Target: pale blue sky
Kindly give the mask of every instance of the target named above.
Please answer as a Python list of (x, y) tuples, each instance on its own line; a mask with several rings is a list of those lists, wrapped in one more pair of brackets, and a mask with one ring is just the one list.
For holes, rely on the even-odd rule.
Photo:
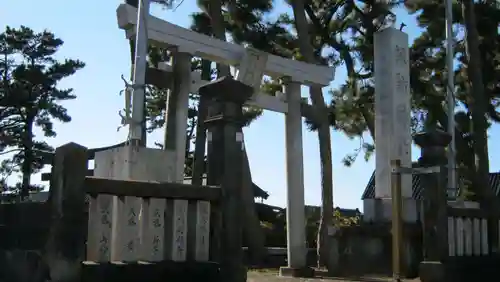
[[(58, 54), (60, 58), (78, 58), (87, 64), (86, 68), (63, 82), (61, 86), (74, 88), (78, 99), (65, 104), (73, 118), (71, 124), (56, 124), (57, 138), (48, 140), (54, 147), (72, 141), (91, 148), (114, 144), (123, 141), (126, 136), (126, 129), (116, 132), (120, 122), (118, 112), (123, 106), (123, 98), (118, 95), (124, 86), (120, 78), (122, 74), (128, 77), (130, 66), (129, 46), (123, 31), (118, 29), (115, 10), (122, 1), (116, 0), (97, 0), (79, 1), (57, 0), (44, 1), (26, 0), (8, 0), (3, 2), (0, 11), (0, 27), (25, 25), (37, 31), (48, 29), (64, 40), (65, 44)], [(249, 155), (254, 182), (270, 193), (269, 204), (284, 206), (286, 202), (286, 187), (284, 137), (284, 117), (278, 114), (267, 112), (262, 117), (245, 130), (245, 140)], [(361, 156), (351, 168), (344, 167), (341, 162), (346, 153), (351, 153), (359, 144), (357, 140), (350, 141), (340, 133), (332, 132), (332, 139), (334, 190), (334, 205), (346, 208), (362, 208), (360, 197), (374, 168), (374, 157), (366, 163)], [(320, 172), (317, 134), (304, 129), (305, 200), (307, 204), (320, 205)], [(187, 0), (174, 12), (163, 10), (157, 7), (152, 7), (152, 13), (181, 26), (189, 26), (190, 22), (189, 14), (198, 10), (193, 1)], [(403, 21), (408, 25), (405, 29), (412, 38), (419, 34), (414, 19), (401, 10), (396, 10), (399, 22)], [(490, 131), (490, 156), (496, 156), (497, 150), (492, 144), (497, 144), (500, 138), (499, 129), (496, 127)], [(342, 65), (336, 72), (336, 79), (330, 86), (334, 87), (345, 80), (345, 71)], [(162, 132), (156, 132), (149, 137), (149, 143), (161, 140)], [(491, 171), (499, 171), (500, 162), (491, 157)], [(419, 150), (413, 150), (413, 159), (417, 158)], [(35, 176), (34, 181), (39, 182), (39, 176)], [(281, 5), (281, 11), (287, 8)]]

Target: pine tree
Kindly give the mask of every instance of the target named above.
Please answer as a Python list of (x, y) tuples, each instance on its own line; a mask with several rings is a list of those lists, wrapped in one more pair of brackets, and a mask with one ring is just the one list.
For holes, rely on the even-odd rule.
[[(498, 6), (486, 1), (480, 1), (473, 4), (468, 1), (456, 1), (453, 6), (453, 15), (455, 30), (464, 30), (467, 36), (463, 37), (456, 33), (455, 56), (459, 63), (455, 75), (455, 86), (454, 91), (457, 102), (462, 108), (455, 117), (457, 124), (455, 133), (457, 153), (457, 166), (467, 169), (460, 170), (459, 176), (471, 184), (474, 193), (484, 200), (492, 198), (492, 192), (488, 184), (489, 171), (487, 141), (487, 130), (491, 123), (499, 122), (498, 101), (499, 95), (497, 79), (500, 74), (497, 67), (499, 58), (500, 48), (497, 26), (499, 22), (500, 10)], [(417, 68), (412, 68), (412, 89), (414, 93), (414, 98), (426, 112), (431, 112), (441, 126), (447, 127), (447, 114), (441, 105), (444, 100), (445, 80), (446, 73), (444, 69), (445, 50), (442, 43), (445, 39), (444, 30), (444, 3), (440, 1), (413, 1), (405, 5), (411, 14), (419, 14), (417, 20), (419, 25), (425, 29), (424, 33), (416, 39), (412, 51), (412, 59)]]
[(52, 33), (46, 30), (38, 33), (27, 27), (22, 26), (16, 29), (8, 27), (0, 36), (0, 43), (3, 60), (0, 73), (2, 74), (2, 89), (0, 93), (1, 109), (0, 127), (4, 129), (2, 133), (2, 146), (14, 153), (13, 157), (3, 164), (7, 166), (12, 166), (11, 170), (17, 170), (22, 173), (22, 183), (18, 186), (22, 198), (26, 197), (32, 187), (30, 181), (31, 175), (42, 168), (41, 156), (40, 152), (53, 150), (46, 142), (35, 139), (35, 128), (40, 128), (44, 137), (56, 137), (53, 125), (54, 120), (62, 122), (70, 122), (71, 118), (67, 111), (59, 102), (76, 98), (72, 89), (62, 89), (57, 86), (62, 79), (72, 75), (78, 70), (84, 67), (84, 63), (77, 60), (67, 59), (63, 61), (56, 60), (55, 55), (64, 42)]

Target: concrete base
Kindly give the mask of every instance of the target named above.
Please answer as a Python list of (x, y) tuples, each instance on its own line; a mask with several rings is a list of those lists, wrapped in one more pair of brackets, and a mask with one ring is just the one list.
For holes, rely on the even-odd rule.
[(440, 282), (447, 281), (446, 278), (446, 269), (444, 264), (438, 261), (424, 261), (420, 263), (419, 268), (419, 273), (420, 281), (423, 282)]
[(279, 275), (283, 277), (297, 277), (310, 278), (314, 277), (314, 269), (309, 267), (298, 268), (286, 267), (281, 267), (279, 271)]
[[(364, 210), (363, 220), (366, 222), (390, 222), (392, 219), (392, 199), (367, 199), (363, 200), (363, 206)], [(409, 223), (413, 223), (417, 221), (419, 217), (419, 212), (420, 208), (419, 201), (409, 198), (403, 198), (403, 221)]]
[[(391, 223), (389, 222), (366, 224), (362, 223), (358, 226), (344, 227), (334, 236), (330, 236), (330, 243), (331, 249), (330, 256), (331, 260), (327, 270), (336, 276), (358, 276), (378, 274), (386, 274), (392, 272), (391, 256)], [(421, 259), (419, 246), (421, 241), (420, 236), (420, 224), (404, 224), (404, 236), (402, 253), (403, 257), (402, 264), (404, 278), (414, 278), (418, 276), (418, 270)]]

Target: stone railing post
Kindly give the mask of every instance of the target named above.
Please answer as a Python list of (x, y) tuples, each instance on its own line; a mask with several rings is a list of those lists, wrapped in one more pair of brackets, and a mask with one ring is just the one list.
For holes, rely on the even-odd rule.
[(81, 263), (85, 258), (85, 236), (87, 223), (84, 211), (85, 205), (85, 198), (84, 183), (88, 168), (87, 151), (88, 149), (75, 143), (69, 143), (56, 149), (50, 185), (49, 200), (51, 219), (49, 232), (44, 252), (44, 258), (50, 269), (50, 276), (52, 281), (74, 281), (78, 280), (81, 274)]

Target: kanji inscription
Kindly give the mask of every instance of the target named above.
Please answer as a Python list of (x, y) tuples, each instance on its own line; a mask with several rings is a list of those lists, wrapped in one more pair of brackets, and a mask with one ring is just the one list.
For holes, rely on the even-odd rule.
[(152, 224), (154, 228), (158, 228), (162, 227), (162, 225), (161, 218), (162, 218), (160, 209), (156, 208), (153, 213), (152, 222)]
[(406, 93), (409, 89), (409, 82), (406, 76), (400, 73), (396, 73), (396, 91), (399, 93)]
[(100, 210), (100, 222), (102, 225), (106, 225), (110, 227), (111, 227), (111, 225), (110, 212), (109, 207), (102, 207)]
[(153, 251), (154, 253), (158, 253), (160, 250), (160, 239), (158, 235), (156, 235), (153, 237), (152, 248), (153, 246)]
[(101, 237), (101, 239), (99, 241), (99, 253), (100, 257), (107, 257), (109, 254), (109, 238), (103, 234)]
[(175, 200), (174, 203), (174, 222), (173, 227), (174, 225), (173, 232), (173, 260), (181, 260), (185, 259), (186, 249), (187, 216), (187, 211), (188, 205), (187, 201), (183, 200)]
[(403, 46), (396, 45), (395, 48), (395, 58), (396, 64), (402, 65), (405, 66), (408, 64), (407, 57), (408, 51), (407, 47)]
[(134, 208), (130, 208), (129, 211), (128, 215), (128, 219), (127, 223), (129, 226), (133, 226), (137, 225), (136, 212)]

